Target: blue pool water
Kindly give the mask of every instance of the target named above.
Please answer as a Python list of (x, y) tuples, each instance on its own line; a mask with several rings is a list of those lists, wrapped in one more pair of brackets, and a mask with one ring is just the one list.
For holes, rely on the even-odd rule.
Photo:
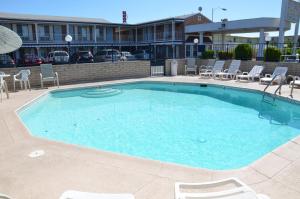
[(142, 82), (129, 84), (111, 85), (104, 89), (96, 88), (91, 88), (52, 92), (37, 101), (19, 112), (20, 117), (33, 135), (53, 140), (134, 156), (195, 167), (223, 170), (240, 168), (246, 166), (300, 134), (300, 105), (282, 100), (276, 99), (274, 104), (265, 103), (261, 101), (262, 97), (261, 93), (240, 90), (226, 87), (193, 85), (187, 84), (157, 83)]

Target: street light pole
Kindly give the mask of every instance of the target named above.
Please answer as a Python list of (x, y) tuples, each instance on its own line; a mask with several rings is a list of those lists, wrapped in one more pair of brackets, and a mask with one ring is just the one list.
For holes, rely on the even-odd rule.
[(68, 49), (69, 59), (68, 61), (70, 62), (70, 56), (71, 58), (70, 53), (70, 47), (72, 40), (73, 39), (71, 35), (66, 35), (65, 37), (65, 41), (66, 41), (68, 45)]
[(212, 8), (212, 22), (214, 22), (214, 11), (217, 9), (219, 9), (223, 11), (227, 11), (227, 9), (226, 8), (216, 7), (217, 8)]
[(267, 47), (266, 48), (266, 52), (264, 53), (266, 53), (265, 57), (265, 61), (268, 61), (268, 56), (267, 58), (268, 54), (269, 44), (272, 38), (271, 37), (267, 32), (265, 35), (265, 39)]

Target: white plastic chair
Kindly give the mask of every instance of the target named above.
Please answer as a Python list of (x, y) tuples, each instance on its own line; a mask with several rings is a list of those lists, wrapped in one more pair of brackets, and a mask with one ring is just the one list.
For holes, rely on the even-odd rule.
[(292, 85), (296, 86), (300, 86), (300, 77), (298, 76), (294, 76), (293, 79), (294, 80), (290, 82), (290, 87), (291, 89)]
[(232, 61), (228, 69), (224, 70), (224, 72), (217, 73), (215, 76), (220, 78), (221, 79), (235, 79), (237, 74), (241, 72), (239, 69), (241, 64), (241, 60), (232, 60)]
[(13, 79), (14, 91), (16, 91), (16, 82), (20, 82), (20, 88), (23, 89), (23, 83), (24, 85), (25, 90), (27, 90), (27, 86), (28, 87), (30, 91), (31, 89), (29, 77), (31, 73), (30, 70), (20, 70), (17, 74), (13, 76)]
[[(9, 98), (7, 85), (5, 79), (4, 81), (3, 77), (0, 77), (0, 98), (2, 103), (3, 96), (3, 92), (5, 91), (7, 96), (7, 98)], [(5, 73), (1, 71), (0, 70), (0, 75), (5, 75)]]
[(198, 68), (196, 64), (196, 59), (194, 58), (187, 58), (187, 64), (185, 66), (185, 74), (187, 74), (189, 72), (194, 72), (196, 76), (197, 71), (197, 67)]
[(62, 194), (59, 199), (134, 199), (134, 196), (131, 194), (106, 194), (96, 193), (82, 192), (70, 190), (71, 191), (67, 191)]
[[(175, 183), (175, 199), (269, 199), (269, 197), (265, 195), (261, 194), (256, 194), (254, 190), (253, 190), (248, 186), (247, 185), (236, 178), (231, 178), (227, 179), (218, 181), (202, 183)], [(222, 186), (224, 188), (220, 191), (217, 191), (209, 192), (203, 190), (206, 189), (213, 188), (211, 189), (219, 188), (219, 190)], [(229, 185), (234, 185), (235, 187), (236, 188), (231, 188), (225, 187)], [(189, 190), (194, 190), (191, 192), (185, 192), (182, 190)], [(199, 191), (194, 191), (197, 190)]]
[(56, 84), (59, 88), (59, 82), (58, 73), (53, 71), (53, 67), (52, 64), (43, 64), (39, 65), (41, 66), (41, 71), (40, 75), (41, 81), (41, 86), (43, 89), (44, 85), (43, 83), (46, 82), (53, 81), (53, 82), (55, 86), (55, 82)]
[[(286, 74), (288, 70), (288, 67), (276, 67), (272, 75), (270, 74), (266, 74), (265, 77), (260, 79), (260, 84), (266, 83), (270, 83), (273, 80), (273, 82), (279, 84), (284, 81), (285, 81), (286, 77)], [(272, 79), (274, 78), (274, 80)]]
[(251, 70), (248, 74), (248, 72), (244, 72), (240, 75), (236, 75), (237, 81), (246, 80), (249, 82), (250, 80), (252, 81), (256, 80), (254, 79), (256, 78), (260, 79), (261, 78), (261, 74), (264, 69), (264, 66), (261, 66), (255, 65)]

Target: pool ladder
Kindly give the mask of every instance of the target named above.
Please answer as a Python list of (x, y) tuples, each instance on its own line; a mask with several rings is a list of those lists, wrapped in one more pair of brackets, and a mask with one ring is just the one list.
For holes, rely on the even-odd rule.
[[(274, 76), (270, 82), (265, 88), (263, 92), (264, 92), (262, 100), (262, 102), (268, 103), (272, 105), (274, 105), (274, 104), (276, 97), (278, 91), (279, 95), (281, 95), (281, 90), (284, 80), (283, 82), (281, 77), (280, 79), (280, 83), (278, 87), (275, 91), (274, 94), (271, 94), (265, 91), (273, 84), (273, 83), (276, 78), (277, 77), (282, 75), (280, 74), (278, 74)], [(272, 98), (272, 100), (270, 100), (266, 99), (266, 96), (271, 96)]]

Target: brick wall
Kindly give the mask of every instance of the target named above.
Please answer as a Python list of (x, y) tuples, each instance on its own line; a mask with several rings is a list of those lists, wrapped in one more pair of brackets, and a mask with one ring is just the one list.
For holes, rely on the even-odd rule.
[[(253, 61), (242, 61), (240, 69), (243, 72), (249, 72), (255, 64), (256, 65), (261, 65), (265, 67), (263, 74), (272, 74), (276, 66), (284, 66), (288, 67), (288, 75), (293, 75), (300, 76), (300, 63), (281, 63), (273, 62)], [(184, 75), (184, 73), (186, 61), (185, 59), (178, 59), (178, 75)], [(168, 77), (171, 73), (171, 60), (166, 60), (166, 74)], [(208, 63), (208, 60), (198, 59), (196, 61), (197, 66), (199, 66), (204, 65)], [(225, 62), (225, 70), (230, 65), (231, 61), (229, 60)]]
[[(129, 62), (120, 62), (112, 63), (110, 62), (94, 63), (62, 65), (54, 65), (53, 67), (55, 72), (58, 72), (60, 84), (66, 84), (82, 82), (91, 82), (105, 80), (123, 79), (130, 78), (139, 78), (146, 77), (150, 76), (150, 61), (131, 61)], [(33, 67), (4, 68), (0, 68), (0, 70), (6, 73), (11, 75), (16, 74), (19, 70), (24, 69), (31, 69), (31, 74), (30, 79), (32, 87), (40, 87), (40, 67), (38, 66)], [(4, 78), (8, 83), (9, 90), (12, 90), (13, 86), (12, 81), (12, 77)]]

